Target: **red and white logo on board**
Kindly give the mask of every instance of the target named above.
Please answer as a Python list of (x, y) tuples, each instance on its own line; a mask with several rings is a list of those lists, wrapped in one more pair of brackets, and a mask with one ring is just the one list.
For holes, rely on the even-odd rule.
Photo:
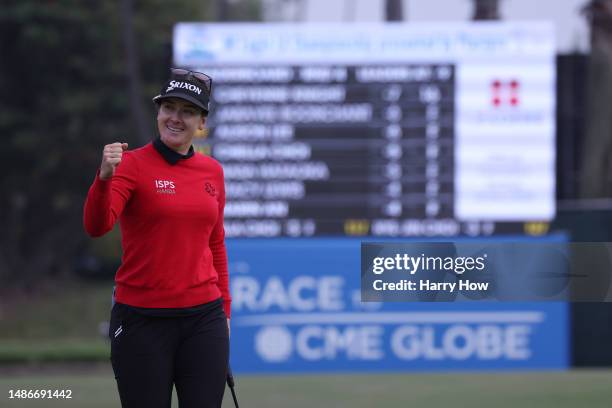
[(520, 82), (515, 79), (493, 79), (490, 84), (491, 94), (491, 105), (494, 107), (501, 107), (505, 106), (516, 107), (520, 106)]

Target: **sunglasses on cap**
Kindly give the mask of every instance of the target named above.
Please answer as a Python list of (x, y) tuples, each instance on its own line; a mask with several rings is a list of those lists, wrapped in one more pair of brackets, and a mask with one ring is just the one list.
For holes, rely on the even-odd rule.
[(194, 79), (198, 82), (202, 83), (205, 87), (205, 88), (209, 96), (211, 94), (212, 82), (212, 78), (205, 74), (200, 72), (183, 69), (177, 68), (171, 68), (171, 73), (173, 76), (184, 77), (188, 80)]

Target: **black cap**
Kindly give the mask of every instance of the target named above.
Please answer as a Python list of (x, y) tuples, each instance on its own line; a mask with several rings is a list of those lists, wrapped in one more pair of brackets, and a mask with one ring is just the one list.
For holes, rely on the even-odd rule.
[(179, 98), (187, 101), (195, 105), (207, 113), (209, 112), (209, 95), (208, 91), (204, 85), (197, 81), (179, 78), (171, 78), (164, 86), (161, 90), (159, 95), (154, 97), (153, 101), (159, 104), (163, 99), (170, 98)]

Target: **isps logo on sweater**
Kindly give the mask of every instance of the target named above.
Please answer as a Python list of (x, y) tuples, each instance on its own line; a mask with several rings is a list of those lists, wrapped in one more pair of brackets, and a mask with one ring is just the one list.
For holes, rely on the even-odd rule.
[(175, 185), (173, 181), (167, 180), (155, 180), (156, 192), (160, 194), (176, 194)]

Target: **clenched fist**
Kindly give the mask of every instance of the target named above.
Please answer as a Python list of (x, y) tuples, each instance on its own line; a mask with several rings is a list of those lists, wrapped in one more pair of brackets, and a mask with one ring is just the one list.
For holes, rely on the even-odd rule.
[(99, 176), (101, 180), (106, 180), (110, 178), (114, 175), (116, 167), (120, 164), (122, 156), (123, 151), (127, 150), (129, 144), (117, 142), (110, 144), (104, 146)]

